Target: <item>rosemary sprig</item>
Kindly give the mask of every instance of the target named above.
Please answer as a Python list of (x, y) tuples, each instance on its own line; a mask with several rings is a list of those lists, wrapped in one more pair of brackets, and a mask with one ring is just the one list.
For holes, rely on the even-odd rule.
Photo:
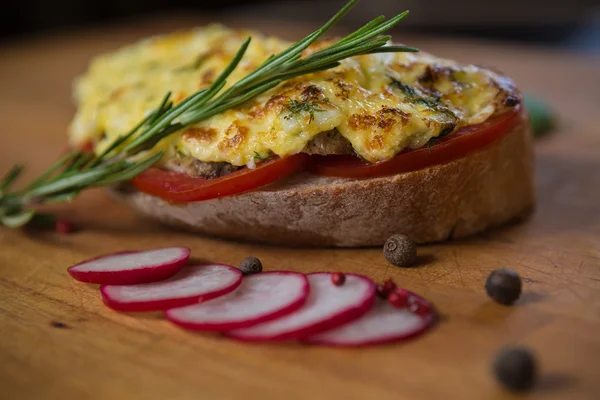
[(229, 76), (235, 70), (249, 46), (251, 37), (245, 41), (229, 64), (211, 86), (193, 94), (175, 106), (167, 93), (157, 108), (129, 132), (119, 137), (99, 155), (75, 151), (60, 159), (47, 170), (23, 189), (11, 193), (9, 190), (22, 171), (22, 166), (15, 166), (0, 182), (0, 224), (12, 227), (23, 226), (34, 218), (35, 212), (31, 206), (50, 202), (69, 201), (77, 197), (80, 192), (88, 188), (112, 185), (131, 179), (157, 162), (163, 155), (162, 151), (140, 158), (146, 151), (151, 149), (162, 139), (183, 128), (240, 105), (292, 78), (333, 68), (339, 65), (341, 60), (359, 55), (389, 52), (413, 52), (419, 50), (406, 46), (385, 46), (392, 37), (382, 34), (400, 22), (409, 12), (404, 12), (389, 20), (382, 16), (375, 18), (359, 29), (339, 40), (330, 46), (302, 58), (302, 53), (348, 13), (358, 0), (351, 0), (323, 26), (277, 55), (272, 55), (254, 71), (224, 90)]

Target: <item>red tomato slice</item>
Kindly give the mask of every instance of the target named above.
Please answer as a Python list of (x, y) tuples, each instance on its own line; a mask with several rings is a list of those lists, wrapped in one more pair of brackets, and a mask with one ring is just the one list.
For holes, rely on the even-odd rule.
[(301, 153), (285, 158), (272, 160), (261, 163), (254, 169), (244, 168), (219, 178), (209, 179), (190, 177), (184, 174), (171, 171), (165, 171), (158, 168), (150, 168), (137, 176), (132, 181), (134, 186), (141, 191), (161, 198), (172, 203), (180, 203), (200, 201), (237, 194), (263, 186), (297, 172), (306, 168), (310, 156)]
[(402, 152), (389, 161), (370, 163), (351, 155), (313, 156), (309, 165), (310, 172), (319, 175), (349, 178), (364, 178), (385, 176), (414, 171), (435, 165), (444, 164), (463, 157), (475, 150), (485, 147), (509, 132), (522, 117), (518, 108), (513, 112), (507, 113), (491, 119), (480, 124), (465, 127), (443, 138), (433, 146), (414, 150), (409, 150)]

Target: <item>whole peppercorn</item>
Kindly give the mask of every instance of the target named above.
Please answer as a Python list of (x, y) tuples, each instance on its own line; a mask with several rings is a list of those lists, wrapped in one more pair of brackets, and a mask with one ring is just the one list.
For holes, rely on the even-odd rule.
[(493, 271), (488, 277), (485, 284), (485, 289), (489, 297), (490, 297), (497, 302), (506, 305), (510, 305), (520, 297), (522, 285), (520, 277), (515, 271), (508, 269), (499, 269)]
[(386, 260), (393, 265), (399, 267), (409, 267), (415, 262), (417, 253), (416, 245), (414, 243), (408, 236), (397, 234), (387, 239), (383, 250)]
[(397, 288), (397, 286), (393, 280), (392, 278), (388, 278), (384, 283), (383, 287), (387, 292), (388, 295)]
[(345, 282), (345, 276), (343, 273), (337, 272), (335, 274), (334, 272), (331, 276), (332, 283), (336, 286), (340, 286), (344, 284)]
[(376, 294), (382, 298), (387, 299), (387, 298), (391, 292), (395, 290), (397, 287), (394, 281), (390, 278), (389, 278), (383, 283), (385, 284), (378, 284), (376, 287)]
[(390, 304), (396, 308), (403, 308), (407, 306), (408, 302), (409, 299), (408, 294), (405, 290), (401, 289), (396, 289), (388, 295), (387, 299)]
[(247, 275), (262, 272), (263, 267), (261, 261), (257, 258), (253, 256), (249, 256), (245, 258), (240, 262), (239, 268), (244, 275)]
[(514, 347), (509, 347), (501, 350), (496, 357), (493, 363), (492, 369), (495, 376), (504, 386), (513, 391), (525, 391), (531, 388), (534, 384), (537, 377), (537, 364), (534, 355), (528, 350), (524, 348)]
[(56, 220), (55, 226), (55, 230), (57, 233), (64, 234), (68, 234), (73, 232), (74, 228), (72, 224), (69, 220), (62, 218), (60, 218)]

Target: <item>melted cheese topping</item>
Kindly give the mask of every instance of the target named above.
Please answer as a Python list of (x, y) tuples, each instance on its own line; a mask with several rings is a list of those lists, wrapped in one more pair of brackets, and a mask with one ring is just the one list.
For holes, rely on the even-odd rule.
[[(451, 61), (420, 53), (388, 53), (362, 56), (344, 60), (338, 68), (303, 76), (285, 82), (244, 105), (185, 128), (161, 141), (153, 150), (167, 150), (162, 162), (174, 157), (189, 157), (206, 162), (226, 162), (235, 165), (254, 165), (255, 160), (273, 154), (285, 156), (301, 152), (309, 141), (317, 134), (335, 129), (348, 140), (358, 155), (371, 162), (388, 160), (404, 149), (422, 147), (433, 137), (448, 133), (458, 127), (480, 123), (504, 108), (515, 89), (508, 79), (488, 70), (471, 65), (461, 66)], [(100, 56), (93, 60), (87, 73), (77, 81), (75, 95), (78, 110), (70, 128), (71, 144), (78, 145), (91, 141), (99, 153), (117, 137), (127, 132), (159, 105), (165, 94), (171, 90), (176, 103), (197, 91), (209, 86), (230, 61), (245, 38), (252, 36), (253, 40), (241, 63), (228, 80), (230, 84), (240, 79), (256, 68), (269, 56), (287, 48), (291, 43), (247, 31), (235, 31), (216, 25), (191, 31), (148, 39), (110, 54)], [(331, 43), (322, 42), (308, 49), (307, 54)]]

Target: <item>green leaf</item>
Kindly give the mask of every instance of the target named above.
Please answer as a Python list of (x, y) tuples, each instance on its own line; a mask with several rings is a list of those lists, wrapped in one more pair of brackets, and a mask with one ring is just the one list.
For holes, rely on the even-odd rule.
[(172, 121), (196, 103), (200, 103), (204, 101), (206, 95), (209, 91), (205, 89), (194, 94), (186, 99), (174, 108), (157, 120), (137, 137), (125, 147), (123, 151), (127, 154), (133, 154), (151, 138), (155, 134), (160, 133), (161, 129), (165, 129), (169, 127)]
[(409, 46), (386, 46), (375, 49), (367, 51), (368, 52), (363, 52), (362, 54), (385, 53), (392, 52), (396, 53), (397, 52), (417, 52), (421, 51), (417, 48), (416, 48)]
[(10, 193), (12, 194), (6, 194), (0, 198), (0, 214), (7, 215), (5, 214), (10, 214), (21, 209), (23, 205), (22, 199), (20, 195)]
[[(333, 54), (338, 54), (341, 50), (348, 49), (352, 49), (356, 46), (366, 42), (374, 38), (378, 35), (388, 30), (398, 24), (409, 12), (406, 11), (387, 21), (384, 19), (377, 18), (367, 24), (357, 31), (361, 32), (359, 35), (351, 34), (342, 39), (332, 46), (311, 55), (312, 58), (318, 58)], [(384, 44), (390, 39), (387, 37)], [(379, 23), (373, 24), (376, 20)]]
[(66, 155), (61, 158), (53, 164), (43, 173), (37, 178), (28, 185), (26, 190), (29, 190), (37, 186), (48, 179), (59, 169), (77, 157), (82, 153), (78, 151), (74, 151)]
[(61, 192), (65, 190), (70, 190), (91, 185), (107, 174), (111, 172), (112, 169), (108, 167), (97, 169), (81, 172), (75, 171), (58, 178), (51, 182), (41, 185), (27, 193), (27, 197), (30, 199), (37, 197), (53, 194), (57, 192)]
[(367, 32), (371, 31), (374, 27), (378, 26), (385, 21), (385, 16), (382, 15), (375, 18), (356, 31), (348, 35), (341, 39), (331, 47), (334, 48), (343, 44), (347, 43), (352, 40), (363, 35)]
[(273, 82), (266, 83), (244, 94), (239, 96), (220, 106), (195, 115), (190, 116), (190, 118), (182, 123), (187, 124), (194, 123), (208, 118), (212, 116), (220, 113), (228, 109), (233, 108), (238, 105), (242, 104), (254, 97), (278, 85), (282, 80), (272, 81)]
[(529, 95), (524, 95), (524, 104), (529, 113), (529, 114), (534, 136), (537, 137), (542, 136), (552, 131), (556, 125), (556, 118), (552, 110), (548, 104), (539, 98)]
[(4, 194), (16, 180), (23, 171), (25, 166), (19, 165), (15, 165), (9, 171), (2, 179), (0, 182), (0, 197), (3, 197)]
[(84, 153), (80, 153), (77, 157), (73, 159), (73, 163), (72, 164), (67, 170), (68, 171), (77, 171), (84, 168), (89, 162), (93, 160), (95, 156), (92, 154)]
[[(154, 123), (157, 119), (161, 117), (164, 113), (172, 108), (173, 104), (170, 100), (170, 99), (172, 92), (169, 91), (165, 96), (161, 102), (158, 108), (155, 112), (154, 112), (149, 115), (153, 117), (146, 121), (150, 124)], [(136, 130), (143, 126), (143, 122), (136, 127), (137, 129), (133, 128)]]
[(220, 85), (226, 81), (229, 76), (235, 69), (245, 54), (249, 45), (252, 39), (249, 36), (240, 47), (232, 60), (225, 69), (213, 83), (210, 87), (215, 87)]
[[(178, 123), (169, 126), (166, 128), (160, 131), (144, 141), (136, 148), (136, 152), (139, 152), (153, 148), (159, 141), (168, 136), (172, 133), (177, 131), (183, 128), (184, 124)], [(180, 117), (184, 119), (184, 116)]]
[(21, 227), (28, 223), (33, 217), (35, 215), (35, 211), (31, 209), (19, 212), (15, 214), (7, 215), (0, 215), (0, 222), (4, 225), (13, 228)]
[(129, 180), (133, 178), (153, 165), (163, 156), (164, 152), (160, 151), (144, 160), (129, 167), (93, 184), (95, 187), (105, 186)]
[(92, 168), (104, 161), (105, 157), (123, 143), (131, 137), (142, 127), (147, 123), (151, 124), (152, 123), (162, 116), (166, 109), (170, 109), (170, 106), (167, 106), (171, 93), (170, 91), (165, 96), (161, 102), (159, 106), (155, 111), (151, 113), (127, 133), (124, 135), (120, 136), (115, 140), (97, 157), (88, 165), (86, 169)]
[(44, 198), (44, 202), (47, 203), (67, 202), (71, 202), (72, 201), (78, 196), (80, 192), (79, 190), (74, 190), (76, 191), (65, 192), (67, 193), (62, 193), (50, 196)]
[(170, 124), (178, 117), (188, 110), (196, 108), (202, 105), (216, 95), (226, 84), (226, 79), (238, 65), (246, 51), (252, 38), (248, 38), (241, 46), (233, 59), (215, 81), (208, 90), (204, 89), (189, 97), (157, 121), (130, 144), (125, 147), (125, 151), (129, 153), (140, 148), (149, 140), (151, 140), (153, 135), (161, 134), (160, 129), (168, 129)]

